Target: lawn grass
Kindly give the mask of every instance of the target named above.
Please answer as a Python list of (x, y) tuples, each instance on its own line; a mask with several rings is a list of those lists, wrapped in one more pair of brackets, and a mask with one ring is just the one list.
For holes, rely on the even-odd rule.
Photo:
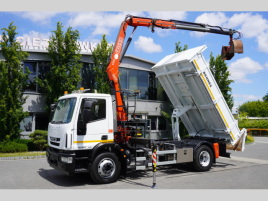
[(254, 142), (254, 137), (250, 135), (247, 135), (246, 138), (246, 143), (250, 143)]
[(44, 152), (18, 152), (14, 153), (0, 153), (0, 157), (20, 157), (35, 156), (41, 156), (47, 154)]

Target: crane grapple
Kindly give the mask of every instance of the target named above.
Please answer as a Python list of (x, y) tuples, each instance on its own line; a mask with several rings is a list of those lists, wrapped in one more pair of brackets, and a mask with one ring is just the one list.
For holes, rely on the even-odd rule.
[(230, 46), (224, 46), (222, 47), (221, 56), (223, 60), (229, 60), (233, 58), (231, 57), (233, 57), (235, 53), (243, 53), (243, 44), (241, 40), (231, 40), (230, 42)]

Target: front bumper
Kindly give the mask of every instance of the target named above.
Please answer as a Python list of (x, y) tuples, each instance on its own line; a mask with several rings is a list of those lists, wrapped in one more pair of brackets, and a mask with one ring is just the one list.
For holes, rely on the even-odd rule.
[[(75, 174), (75, 154), (73, 153), (60, 153), (55, 150), (52, 149), (48, 147), (46, 151), (46, 155), (47, 161), (48, 162), (50, 166), (59, 171), (67, 175), (71, 175)], [(72, 159), (72, 163), (67, 163), (62, 161), (62, 157), (71, 157)]]

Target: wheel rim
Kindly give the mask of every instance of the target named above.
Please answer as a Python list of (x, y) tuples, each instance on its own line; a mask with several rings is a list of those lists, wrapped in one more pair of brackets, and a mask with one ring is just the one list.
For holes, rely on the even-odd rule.
[(206, 151), (202, 151), (199, 156), (199, 162), (201, 166), (205, 167), (209, 165), (210, 161), (210, 156), (208, 152)]
[(103, 178), (108, 178), (112, 177), (115, 171), (115, 162), (112, 160), (108, 158), (106, 158), (101, 160), (98, 166), (98, 171), (99, 175)]

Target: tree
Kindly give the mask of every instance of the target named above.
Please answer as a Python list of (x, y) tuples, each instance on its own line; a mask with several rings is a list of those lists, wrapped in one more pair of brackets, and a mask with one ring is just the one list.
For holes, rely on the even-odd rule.
[(234, 81), (229, 79), (230, 73), (228, 70), (228, 67), (226, 63), (221, 57), (219, 54), (215, 59), (211, 52), (210, 56), (210, 60), (209, 65), (212, 73), (221, 91), (226, 102), (231, 110), (234, 104), (234, 101), (231, 93), (232, 89), (230, 86), (230, 84)]
[(78, 84), (81, 79), (80, 75), (80, 71), (82, 67), (82, 63), (80, 61), (81, 57), (80, 52), (80, 48), (77, 42), (79, 38), (79, 32), (69, 27), (65, 33), (62, 29), (63, 27), (59, 21), (57, 24), (57, 29), (54, 31), (52, 31), (52, 36), (50, 37), (48, 49), (48, 54), (51, 59), (51, 69), (46, 75), (44, 79), (38, 79), (37, 81), (39, 85), (44, 93), (46, 98), (46, 109), (50, 114), (50, 105), (55, 102), (56, 102), (59, 96), (63, 95), (64, 91), (72, 92), (77, 89)]
[(16, 34), (17, 36), (16, 27), (12, 22), (7, 28), (3, 28), (2, 38), (2, 42), (0, 42), (0, 45), (4, 59), (3, 61), (0, 61), (0, 125), (0, 141), (16, 139), (20, 137), (20, 123), (27, 115), (28, 117), (28, 112), (23, 111), (23, 105), (28, 97), (23, 96), (23, 89), (25, 89), (29, 72), (23, 73), (22, 62), (28, 57), (28, 53), (22, 51), (20, 44), (16, 40)]
[(263, 101), (268, 102), (268, 91), (264, 97), (263, 96)]
[(247, 113), (248, 116), (253, 117), (268, 117), (268, 102), (266, 101), (261, 101), (257, 100), (259, 101), (250, 101), (243, 104), (239, 107), (239, 111), (240, 113), (244, 112)]
[(29, 135), (29, 136), (33, 143), (35, 147), (38, 151), (44, 151), (48, 145), (47, 142), (47, 137), (48, 131), (40, 130), (35, 130), (34, 132)]
[(106, 72), (106, 68), (108, 64), (109, 60), (112, 50), (112, 46), (109, 45), (106, 39), (106, 37), (104, 34), (101, 41), (93, 51), (92, 49), (92, 58), (94, 63), (93, 72), (94, 70), (95, 84), (95, 89), (96, 89), (98, 93), (110, 93), (110, 87), (107, 73)]
[(187, 50), (188, 49), (188, 45), (184, 45), (183, 49), (180, 45), (180, 42), (176, 42), (178, 43), (175, 43), (175, 53), (181, 52)]

